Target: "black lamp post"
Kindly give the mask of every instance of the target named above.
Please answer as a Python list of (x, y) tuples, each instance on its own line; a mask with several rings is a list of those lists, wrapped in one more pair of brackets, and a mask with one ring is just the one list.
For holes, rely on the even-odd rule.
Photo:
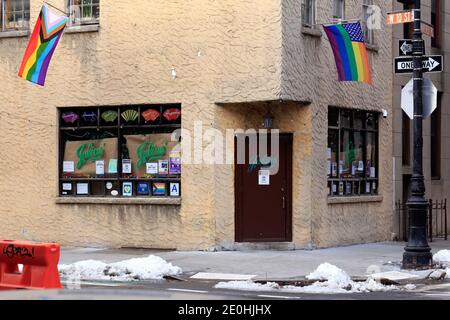
[(413, 75), (414, 85), (413, 89), (414, 101), (414, 118), (413, 122), (414, 134), (414, 150), (413, 173), (411, 181), (411, 195), (407, 203), (409, 219), (408, 242), (403, 257), (403, 269), (418, 269), (430, 267), (432, 260), (431, 249), (428, 244), (427, 237), (427, 216), (428, 204), (425, 198), (425, 188), (423, 172), (423, 110), (422, 91), (423, 79), (422, 58), (425, 53), (421, 27), (421, 0), (415, 0), (414, 15), (413, 55), (413, 59), (414, 71)]

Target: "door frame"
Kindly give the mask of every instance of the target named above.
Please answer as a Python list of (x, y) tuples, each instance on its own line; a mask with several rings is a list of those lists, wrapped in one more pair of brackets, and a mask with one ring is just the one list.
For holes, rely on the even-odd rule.
[[(285, 161), (284, 165), (286, 166), (286, 215), (285, 219), (286, 223), (285, 238), (279, 240), (257, 241), (261, 243), (278, 242), (292, 242), (293, 234), (292, 230), (293, 226), (292, 222), (293, 218), (292, 214), (293, 200), (292, 183), (293, 185), (293, 133), (279, 133), (280, 140), (285, 138), (287, 142), (287, 156), (285, 156)], [(243, 209), (244, 189), (238, 181), (243, 179), (243, 174), (247, 171), (241, 166), (237, 166), (237, 136), (234, 137), (234, 157), (235, 161), (234, 166), (234, 185), (235, 213), (234, 217), (235, 229), (235, 242), (243, 243), (242, 227), (243, 225), (242, 218), (243, 220)], [(257, 133), (257, 138), (259, 142), (259, 136)]]

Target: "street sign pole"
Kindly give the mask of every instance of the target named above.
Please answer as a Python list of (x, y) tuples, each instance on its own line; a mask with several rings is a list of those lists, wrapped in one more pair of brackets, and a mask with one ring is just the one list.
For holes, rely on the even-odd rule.
[(403, 257), (403, 269), (417, 269), (431, 267), (432, 259), (431, 249), (428, 244), (427, 237), (427, 217), (428, 203), (425, 198), (425, 188), (423, 172), (423, 104), (422, 97), (423, 71), (422, 60), (424, 53), (424, 47), (422, 38), (421, 23), (421, 0), (415, 0), (414, 15), (413, 58), (414, 69), (413, 76), (414, 82), (413, 86), (414, 104), (414, 150), (413, 173), (411, 181), (411, 196), (407, 203), (409, 220), (408, 241)]

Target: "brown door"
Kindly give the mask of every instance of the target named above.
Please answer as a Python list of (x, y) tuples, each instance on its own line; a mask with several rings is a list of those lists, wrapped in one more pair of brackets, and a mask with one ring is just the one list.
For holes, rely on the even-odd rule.
[[(236, 160), (235, 171), (235, 214), (236, 242), (281, 242), (292, 241), (292, 134), (280, 134), (279, 153), (278, 157), (271, 152), (270, 135), (267, 144), (267, 151), (262, 154), (259, 139), (257, 139), (257, 150), (249, 147), (249, 137), (245, 141), (245, 164), (238, 164)], [(273, 161), (278, 162), (278, 170), (277, 174), (267, 176), (268, 169), (273, 168)], [(235, 154), (239, 145), (236, 137), (235, 142)]]

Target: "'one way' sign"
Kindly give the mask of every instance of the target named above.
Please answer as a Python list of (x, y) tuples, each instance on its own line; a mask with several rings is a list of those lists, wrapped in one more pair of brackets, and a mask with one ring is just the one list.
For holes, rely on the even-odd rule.
[[(426, 56), (422, 57), (422, 62), (423, 72), (431, 73), (436, 72), (443, 72), (443, 55), (433, 55), (431, 56)], [(413, 57), (398, 57), (394, 59), (394, 66), (395, 74), (409, 74), (413, 73)]]

